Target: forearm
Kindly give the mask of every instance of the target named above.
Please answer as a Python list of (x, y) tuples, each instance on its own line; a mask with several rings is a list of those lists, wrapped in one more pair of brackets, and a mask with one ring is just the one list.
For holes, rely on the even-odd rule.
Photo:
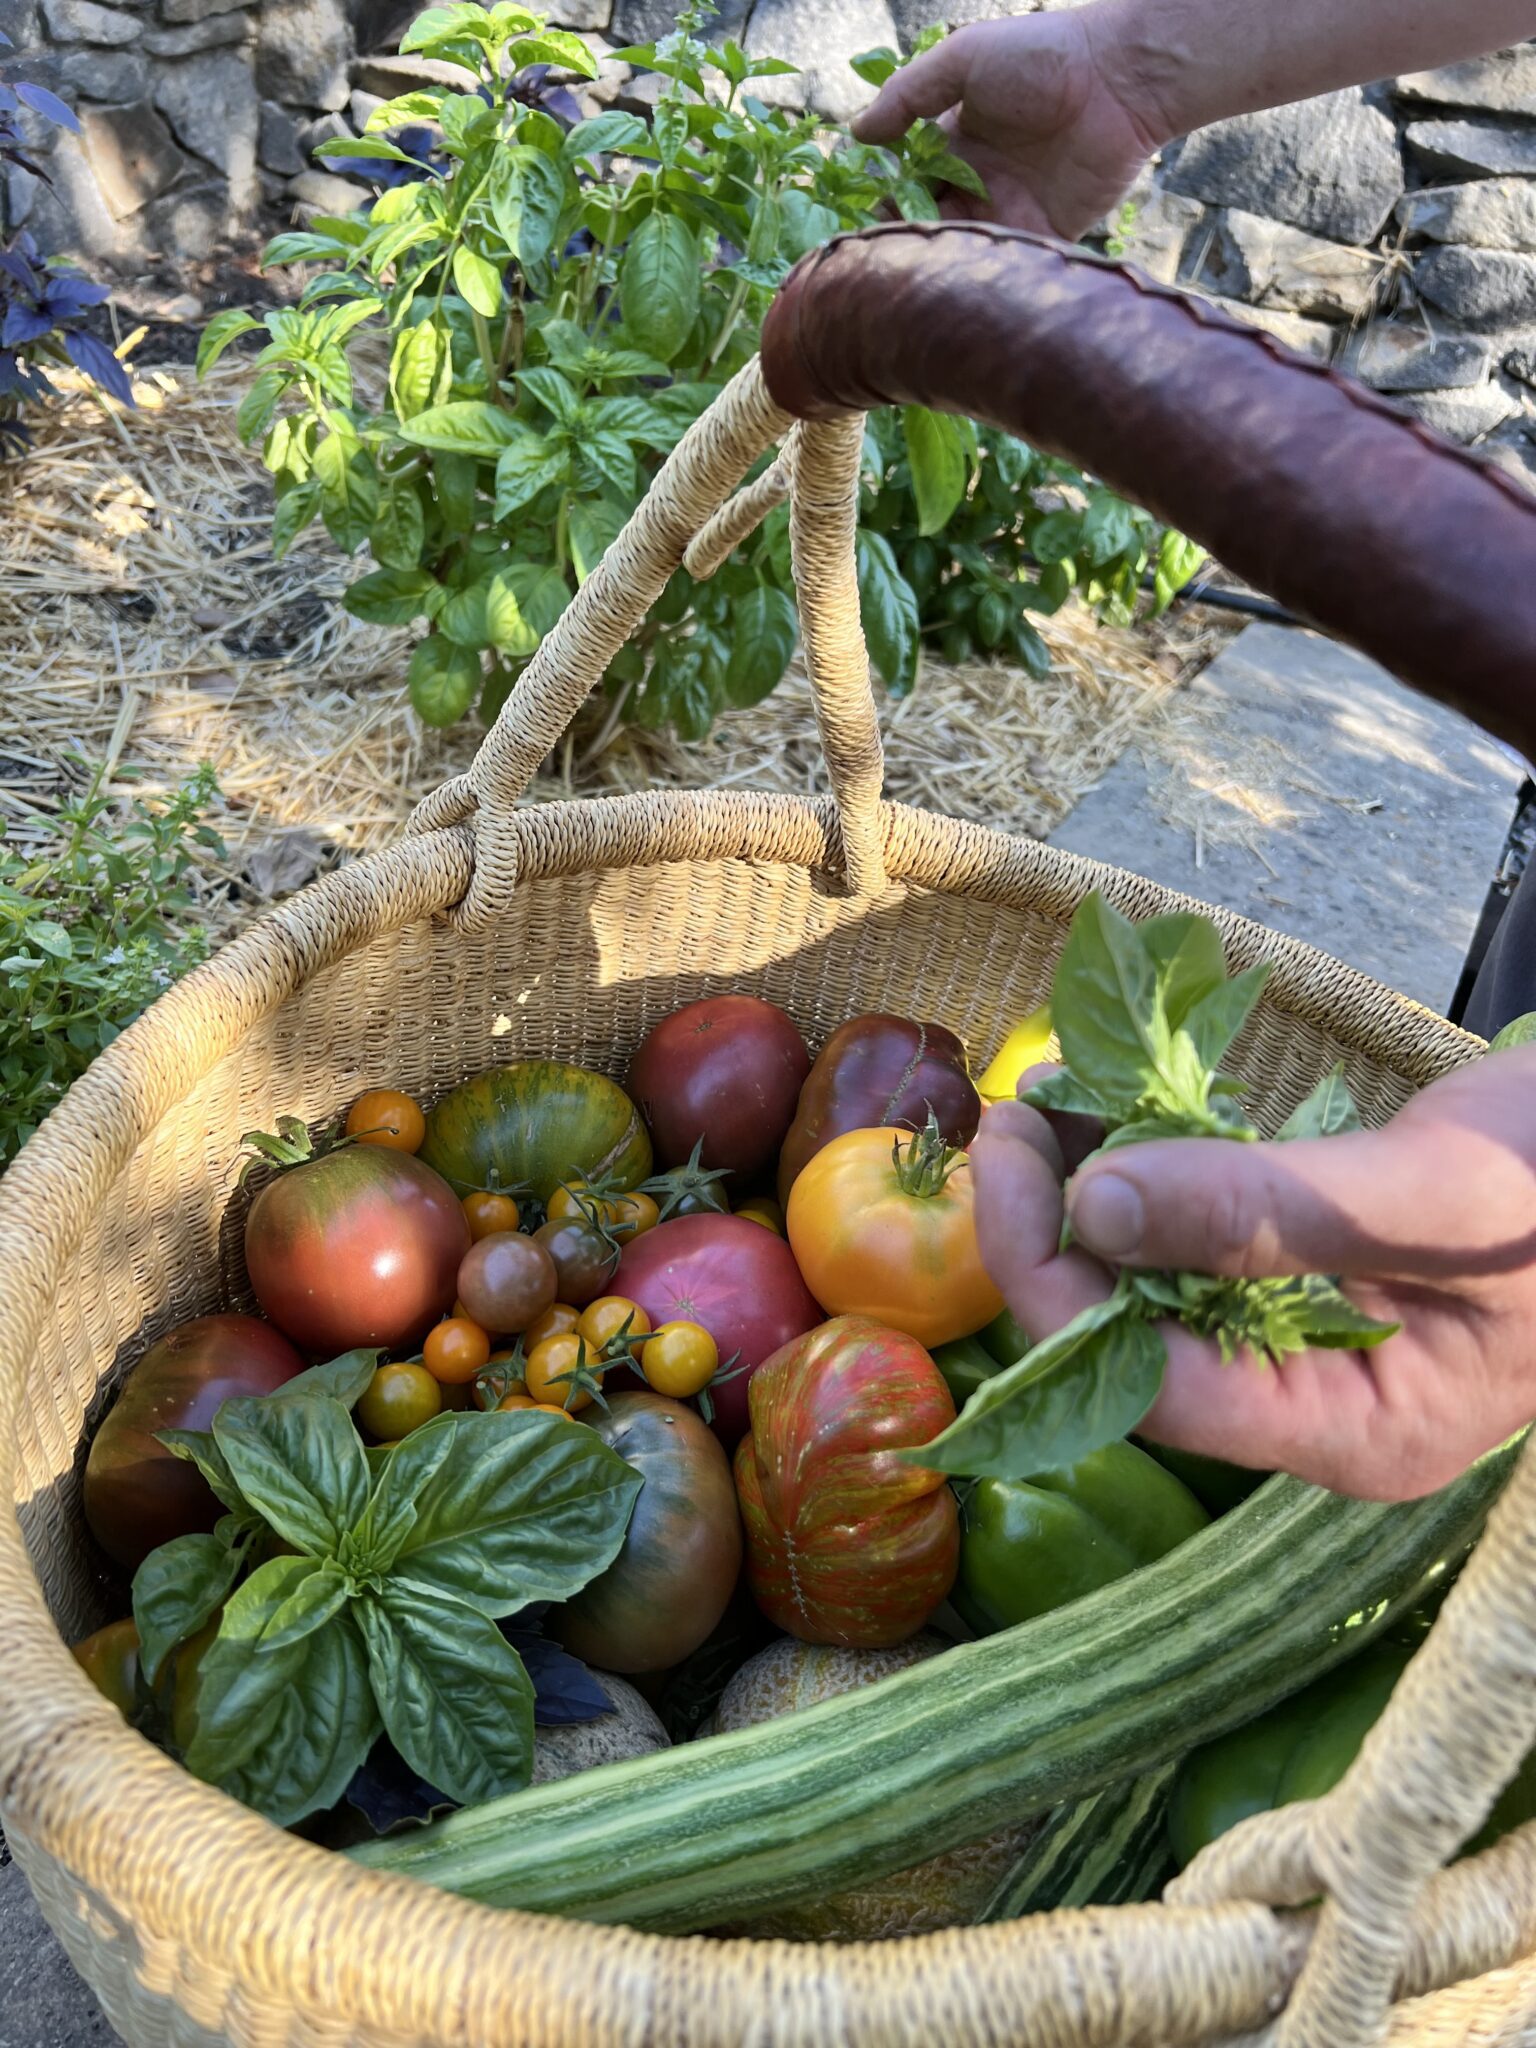
[(1482, 54), (1536, 36), (1536, 0), (1096, 0), (1077, 17), (1092, 41), (1097, 62), (1152, 143), (1158, 145), (1213, 121), (1397, 74), (1428, 69)]

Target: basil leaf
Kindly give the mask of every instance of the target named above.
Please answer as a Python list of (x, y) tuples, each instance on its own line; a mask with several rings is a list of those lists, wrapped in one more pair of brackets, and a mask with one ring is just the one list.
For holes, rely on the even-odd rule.
[(1493, 1052), (1517, 1046), (1536, 1042), (1536, 1011), (1515, 1018), (1501, 1028), (1489, 1043), (1488, 1051)]
[(349, 1614), (340, 1614), (301, 1644), (302, 1663), (285, 1688), (258, 1749), (220, 1781), (222, 1789), (280, 1826), (288, 1826), (338, 1803), (379, 1735), (380, 1721), (362, 1637)]
[(291, 1589), (265, 1625), (260, 1643), (263, 1656), (302, 1641), (328, 1623), (346, 1604), (349, 1596), (346, 1576), (334, 1562), (305, 1559), (309, 1571), (292, 1576)]
[(198, 1631), (219, 1611), (235, 1582), (243, 1561), (243, 1550), (215, 1534), (197, 1533), (174, 1538), (150, 1553), (135, 1573), (132, 1590), (133, 1617), (140, 1637), (140, 1663), (146, 1680), (153, 1685), (168, 1654)]
[(1325, 1348), (1374, 1348), (1401, 1329), (1399, 1323), (1384, 1323), (1369, 1315), (1343, 1294), (1336, 1284), (1326, 1276), (1303, 1276), (1298, 1284), (1305, 1303), (1298, 1320), (1301, 1332), (1309, 1345)]
[(328, 1397), (349, 1409), (367, 1388), (384, 1353), (376, 1348), (353, 1350), (327, 1362), (306, 1369), (262, 1398), (266, 1400), (287, 1400), (317, 1395)]
[(1211, 989), (1187, 1012), (1182, 1028), (1188, 1033), (1203, 1068), (1213, 1068), (1222, 1059), (1248, 1019), (1271, 973), (1271, 964), (1265, 963), (1248, 969)]
[(211, 1431), (168, 1429), (156, 1433), (156, 1439), (177, 1457), (196, 1466), (221, 1504), (233, 1513), (249, 1517), (254, 1513), (241, 1491)]
[(1156, 966), (1163, 1006), (1171, 1028), (1182, 1024), (1190, 1008), (1223, 982), (1226, 976), (1225, 958), (1217, 930), (1211, 920), (1195, 912), (1174, 912), (1141, 922), (1137, 928)]
[(1361, 1130), (1361, 1122), (1345, 1078), (1343, 1061), (1334, 1067), (1291, 1114), (1277, 1133), (1277, 1139), (1314, 1138)]
[(1129, 1110), (1155, 1083), (1169, 1050), (1169, 1033), (1158, 1001), (1158, 967), (1136, 927), (1096, 892), (1084, 900), (1074, 917), (1056, 973), (1051, 1006), (1064, 1063), (1079, 1081), (1110, 1105)]
[(903, 697), (915, 684), (919, 655), (919, 609), (916, 594), (901, 572), (887, 536), (861, 529), (855, 539), (861, 622), (874, 666), (892, 693)]
[(281, 1539), (312, 1555), (332, 1555), (365, 1508), (370, 1490), (366, 1457), (346, 1407), (326, 1394), (301, 1399), (241, 1398), (225, 1401), (214, 1420), (214, 1435), (241, 1489)]
[(536, 1599), (566, 1600), (610, 1564), (621, 1546), (642, 1478), (594, 1435), (559, 1419), (515, 1412), (445, 1415), (429, 1426), (450, 1440), (451, 1454), (415, 1496), (416, 1520), (396, 1555), (393, 1569), (421, 1585), (441, 1589), (497, 1619)]
[(677, 215), (653, 211), (632, 234), (620, 266), (619, 293), (625, 331), (643, 348), (667, 364), (680, 352), (698, 316), (701, 294), (701, 267), (699, 245), (692, 230)]
[(437, 1589), (396, 1578), (387, 1582), (379, 1596), (360, 1600), (355, 1611), (366, 1642), (372, 1686), (390, 1739), (411, 1770), (461, 1804), (477, 1804), (525, 1787), (531, 1775), (533, 1740), (533, 1688), (520, 1659), (484, 1612)]
[(1070, 1114), (1080, 1114), (1102, 1119), (1109, 1115), (1110, 1108), (1097, 1093), (1086, 1087), (1063, 1067), (1033, 1085), (1019, 1098), (1039, 1110)]
[(748, 590), (731, 612), (731, 647), (723, 684), (728, 701), (739, 708), (750, 708), (771, 693), (786, 672), (798, 635), (798, 618), (795, 605), (785, 592), (762, 583)]
[(919, 533), (923, 537), (942, 531), (964, 498), (970, 477), (965, 434), (958, 421), (915, 404), (902, 408), (902, 423)]
[(188, 1768), (208, 1782), (224, 1785), (264, 1743), (308, 1654), (304, 1641), (291, 1640), (262, 1654), (263, 1633), (299, 1582), (315, 1570), (313, 1559), (285, 1555), (262, 1565), (226, 1603), (218, 1635), (203, 1658), (199, 1669), (196, 1709), (197, 1729), (186, 1759)]
[(586, 1664), (538, 1632), (503, 1625), (501, 1632), (521, 1658), (534, 1689), (534, 1725), (553, 1726), (584, 1723), (613, 1712), (613, 1702)]
[(343, 1546), (343, 1561), (358, 1572), (385, 1572), (392, 1568), (417, 1518), (417, 1497), (441, 1467), (454, 1445), (456, 1433), (442, 1426), (452, 1418), (444, 1414), (421, 1426), (388, 1450), (382, 1460), (367, 1507)]
[(1132, 1292), (1124, 1286), (978, 1388), (956, 1421), (930, 1444), (901, 1454), (906, 1461), (953, 1474), (1023, 1479), (1044, 1471), (1065, 1468), (1130, 1432), (1142, 1420), (1161, 1387), (1167, 1351), (1158, 1331), (1137, 1313)]

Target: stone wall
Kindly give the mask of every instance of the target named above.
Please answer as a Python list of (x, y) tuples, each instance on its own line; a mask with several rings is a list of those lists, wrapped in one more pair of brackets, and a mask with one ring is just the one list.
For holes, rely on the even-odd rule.
[[(1516, 470), (1536, 472), (1536, 44), (1485, 59), (1233, 120), (1176, 145), (1139, 194), (1126, 252), (1160, 278), (1202, 289), (1305, 351), (1340, 361), (1450, 435), (1487, 445)], [(378, 97), (406, 89), (431, 68), (390, 54), (417, 6), (401, 0), (0, 0), (0, 23), (24, 55), (14, 69), (52, 86), (79, 109), (80, 138), (43, 131), (54, 189), (12, 176), (3, 196), (10, 226), (29, 220), (43, 242), (129, 275), (156, 263), (172, 272), (285, 219), (357, 203), (365, 192), (311, 163), (315, 143), (361, 129)], [(868, 96), (847, 58), (876, 44), (906, 42), (935, 15), (935, 0), (724, 0), (716, 30), (802, 65), (800, 77), (762, 81), (761, 91), (845, 118)], [(584, 33), (603, 64), (585, 103), (646, 105), (661, 82), (611, 58), (613, 49), (667, 32), (675, 0), (553, 0), (551, 17)], [(1028, 0), (939, 0), (952, 23), (1025, 8)]]

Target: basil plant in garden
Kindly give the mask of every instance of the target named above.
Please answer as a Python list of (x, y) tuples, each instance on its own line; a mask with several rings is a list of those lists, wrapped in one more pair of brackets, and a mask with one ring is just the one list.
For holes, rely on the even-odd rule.
[[(386, 182), (364, 214), (317, 220), (269, 245), (268, 264), (320, 263), (296, 307), (274, 311), (237, 424), (244, 439), (261, 437), (278, 496), (273, 545), (279, 553), (317, 516), (349, 555), (367, 546), (375, 566), (348, 589), (347, 607), (372, 622), (424, 626), (408, 670), (412, 702), (429, 723), (449, 724), (477, 705), (487, 719), (642, 496), (664, 455), (754, 350), (767, 304), (795, 259), (839, 230), (867, 225), (882, 212), (934, 218), (937, 186), (982, 187), (929, 122), (891, 151), (818, 135), (818, 119), (762, 105), (752, 81), (794, 68), (697, 35), (712, 6), (686, 10), (673, 36), (620, 54), (667, 80), (650, 119), (614, 109), (587, 119), (547, 71), (593, 76), (587, 45), (507, 0), (486, 10), (465, 0), (421, 15), (400, 46), (457, 68), (464, 84), (408, 93), (375, 110), (363, 137), (326, 143), (319, 153)], [(960, 423), (911, 407), (871, 432), (871, 521), (860, 542), (860, 588), (875, 665), (894, 690), (911, 686), (923, 630), (957, 623), (961, 588), (987, 611), (973, 642), (1045, 657), (1023, 613), (1060, 601), (1018, 575), (1037, 508), (994, 506), (998, 477), (1029, 472), (1028, 450), (976, 436)], [(679, 571), (606, 680), (615, 715), (700, 738), (723, 707), (759, 702), (784, 674), (797, 637), (783, 508), (704, 586)], [(1158, 542), (1151, 521), (1099, 493), (1071, 533), (1057, 520), (1054, 580), (1125, 598)], [(387, 386), (376, 407), (364, 401), (351, 357), (373, 337), (388, 338)], [(974, 492), (991, 527), (958, 553), (936, 536)], [(257, 321), (234, 309), (211, 322), (199, 351), (201, 369)], [(899, 61), (880, 51), (860, 61), (871, 77)]]

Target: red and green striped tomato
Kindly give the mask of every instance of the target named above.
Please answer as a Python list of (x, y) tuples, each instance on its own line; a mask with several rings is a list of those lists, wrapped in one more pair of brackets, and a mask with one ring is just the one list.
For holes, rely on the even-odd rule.
[(646, 1392), (611, 1395), (606, 1413), (588, 1410), (581, 1419), (644, 1478), (622, 1548), (612, 1564), (562, 1608), (558, 1623), (562, 1641), (573, 1654), (606, 1671), (633, 1673), (667, 1670), (703, 1644), (723, 1616), (739, 1577), (742, 1549), (740, 1522), (727, 1455), (698, 1414), (678, 1401)]
[(325, 1359), (360, 1346), (410, 1350), (454, 1302), (458, 1265), (471, 1244), (470, 1233), (459, 1198), (441, 1176), (415, 1156), (376, 1145), (356, 1143), (286, 1170), (261, 1190), (252, 1205), (245, 1228), (246, 1265), (252, 1289), (265, 1314), (294, 1342)]
[(526, 1190), (545, 1203), (560, 1183), (578, 1179), (610, 1181), (617, 1190), (631, 1190), (650, 1174), (653, 1148), (638, 1109), (618, 1085), (601, 1074), (553, 1060), (530, 1060), (488, 1070), (454, 1088), (427, 1113), (425, 1138), (418, 1154), (461, 1194), (486, 1189)]
[(924, 1347), (864, 1316), (837, 1317), (787, 1345), (761, 1366), (748, 1385), (752, 1429), (736, 1453), (735, 1477), (747, 1534), (748, 1580), (757, 1603), (776, 1625), (804, 1641), (858, 1648), (889, 1647), (913, 1635), (948, 1595), (960, 1558), (957, 1502), (942, 1475), (900, 1461), (895, 1451), (925, 1443), (955, 1415), (953, 1399)]

